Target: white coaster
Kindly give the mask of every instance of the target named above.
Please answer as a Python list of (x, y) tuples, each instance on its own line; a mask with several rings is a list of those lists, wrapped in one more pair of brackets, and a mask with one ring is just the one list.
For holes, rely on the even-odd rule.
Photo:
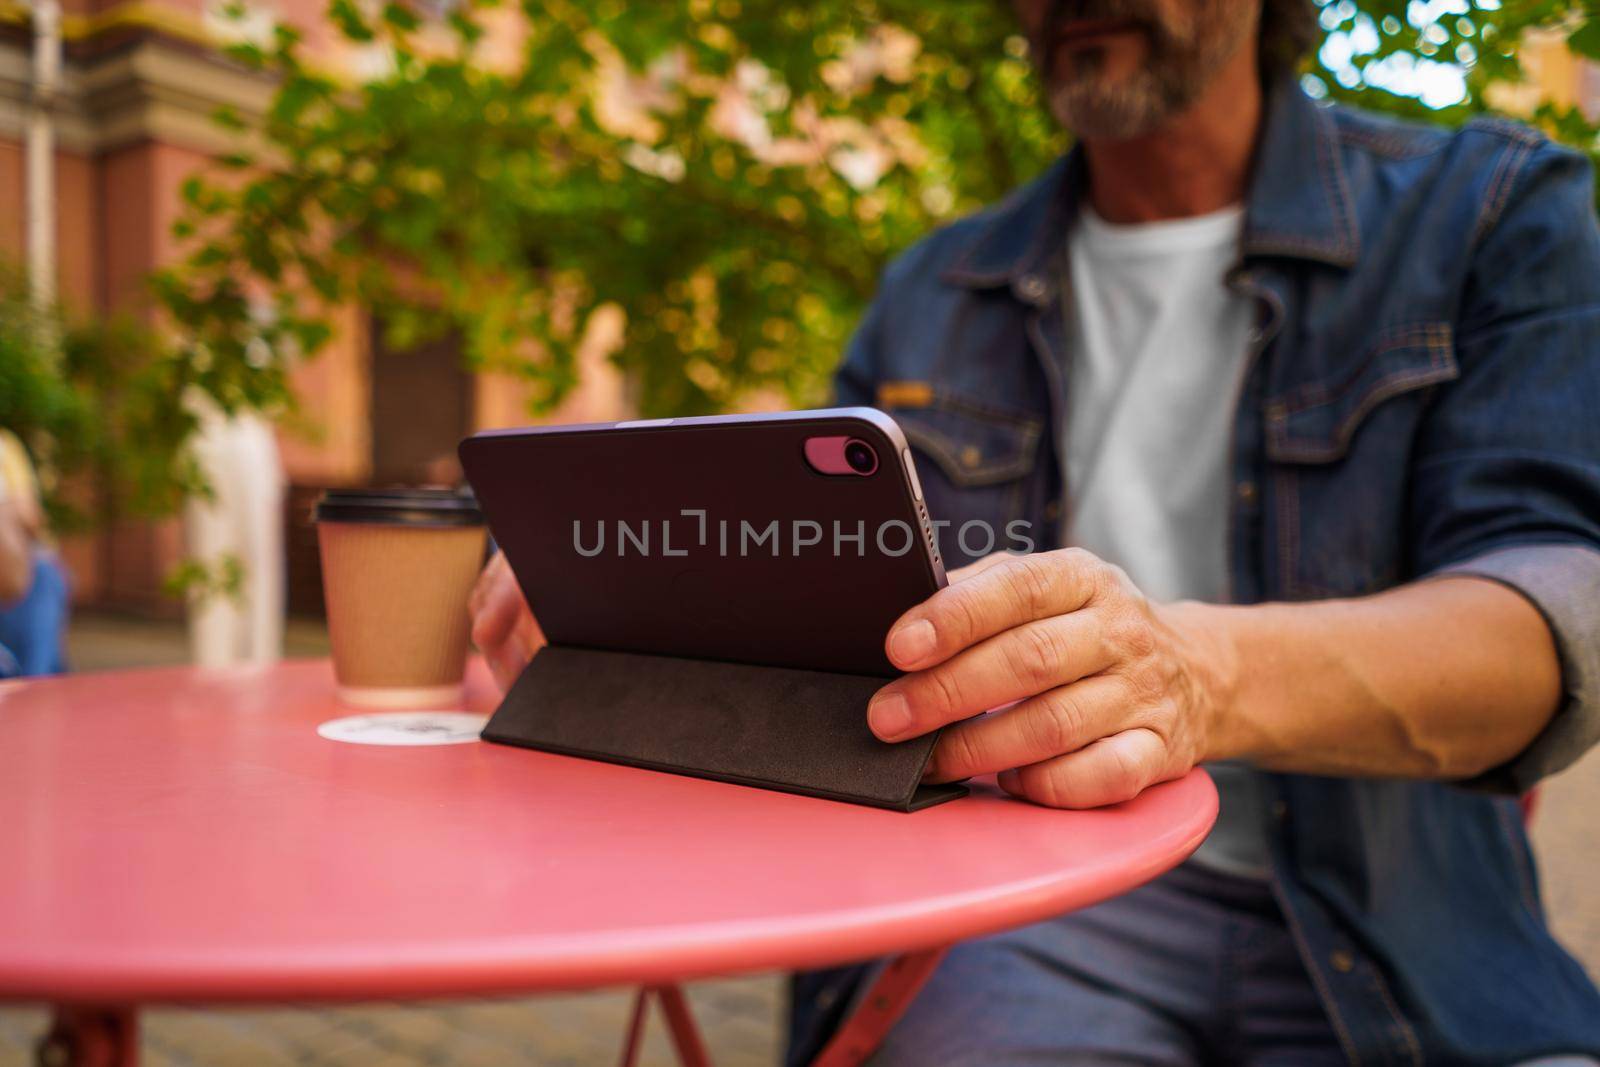
[(400, 746), (451, 745), (477, 741), (489, 716), (457, 711), (419, 711), (415, 712), (391, 712), (357, 715), (327, 721), (318, 726), (317, 733), (324, 738), (347, 743)]

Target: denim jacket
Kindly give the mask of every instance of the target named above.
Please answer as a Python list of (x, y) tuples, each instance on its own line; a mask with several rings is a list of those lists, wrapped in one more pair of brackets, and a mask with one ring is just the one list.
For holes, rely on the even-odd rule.
[[(1259, 308), (1231, 444), (1230, 580), (1234, 603), (1359, 596), (1448, 571), (1477, 574), (1520, 590), (1549, 621), (1562, 662), (1566, 701), (1546, 731), (1514, 761), (1470, 783), (1268, 775), (1274, 890), (1348, 1058), (1355, 1064), (1502, 1064), (1563, 1051), (1600, 1055), (1600, 994), (1547, 930), (1516, 794), (1583, 752), (1600, 732), (1600, 246), (1586, 161), (1516, 124), (1479, 120), (1451, 132), (1315, 104), (1288, 84), (1272, 89), (1249, 192), (1240, 260), (1225, 282)], [(963, 521), (1029, 522), (1039, 549), (1056, 546), (1072, 488), (1063, 484), (1067, 369), (1063, 255), (1084, 171), (1076, 152), (997, 207), (934, 234), (892, 264), (836, 378), (840, 402), (888, 409), (910, 439), (931, 513), (948, 522), (940, 547), (951, 567), (972, 557), (952, 534)], [(841, 1011), (848, 971), (800, 978), (793, 1025), (798, 1059)]]

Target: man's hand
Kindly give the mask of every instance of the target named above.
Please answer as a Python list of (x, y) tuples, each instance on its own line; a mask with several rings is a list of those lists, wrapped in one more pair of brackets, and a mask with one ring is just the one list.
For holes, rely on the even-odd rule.
[(497, 683), (503, 691), (509, 688), (545, 639), (503, 554), (498, 552), (486, 566), (469, 599), (473, 643), (484, 655)]
[(868, 709), (870, 728), (885, 741), (900, 741), (947, 725), (933, 756), (927, 778), (943, 782), (996, 771), (1006, 791), (1049, 806), (1083, 808), (1126, 801), (1156, 782), (1179, 777), (1207, 757), (1208, 738), (1218, 708), (1225, 704), (1231, 670), (1229, 649), (1186, 620), (1186, 605), (1154, 606), (1131, 583), (1123, 572), (1078, 548), (1024, 556), (992, 556), (952, 575), (954, 582), (902, 616), (891, 629), (885, 646), (892, 663), (910, 673), (879, 690)]

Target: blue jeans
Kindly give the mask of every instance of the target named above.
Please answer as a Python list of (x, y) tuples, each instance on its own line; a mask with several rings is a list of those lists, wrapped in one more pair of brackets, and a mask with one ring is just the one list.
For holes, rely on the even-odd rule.
[[(870, 1062), (870, 1067), (1097, 1067), (1108, 1065), (1155, 1067), (1225, 1064), (1247, 1067), (1320, 1067), (1350, 1062), (1299, 957), (1295, 944), (1269, 886), (1186, 864), (1156, 881), (1109, 902), (1036, 925), (955, 946)], [(1592, 1058), (1559, 1056), (1525, 1062), (1524, 1067), (1580, 1067), (1597, 1064)]]
[(1207, 1063), (1317, 1067), (1347, 1062), (1268, 886), (1186, 865), (1159, 880), (1109, 902), (1050, 921), (955, 947), (870, 1063), (877, 1067), (1016, 1067), (1040, 1065), (1187, 1065)]
[(31, 584), (23, 598), (11, 604), (0, 606), (0, 645), (14, 655), (20, 675), (29, 676), (63, 673), (66, 668), (63, 647), (64, 633), (69, 613), (70, 591), (65, 569), (54, 555), (38, 551), (34, 557)]

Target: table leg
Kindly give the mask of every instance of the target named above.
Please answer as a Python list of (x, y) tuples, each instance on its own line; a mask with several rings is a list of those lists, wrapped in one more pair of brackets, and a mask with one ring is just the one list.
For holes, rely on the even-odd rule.
[(35, 1048), (35, 1063), (41, 1067), (137, 1067), (139, 1048), (137, 1014), (132, 1008), (56, 1006), (50, 1030)]
[(888, 1032), (909, 1006), (944, 957), (946, 947), (900, 955), (890, 962), (860, 999), (856, 1009), (813, 1062), (811, 1067), (856, 1067), (864, 1062), (879, 1046)]
[(645, 1021), (648, 1013), (649, 993), (648, 988), (641, 988), (636, 994), (621, 1060), (620, 1067), (635, 1067), (641, 1046)]
[(694, 1019), (690, 1006), (680, 986), (674, 985), (641, 988), (636, 996), (620, 1063), (621, 1067), (635, 1067), (642, 1044), (642, 1037), (651, 996), (659, 999), (679, 1062), (684, 1067), (712, 1067), (709, 1055)]
[(660, 1000), (680, 1063), (685, 1067), (710, 1067), (710, 1060), (689, 1005), (681, 987), (675, 984), (659, 987), (655, 990)]

